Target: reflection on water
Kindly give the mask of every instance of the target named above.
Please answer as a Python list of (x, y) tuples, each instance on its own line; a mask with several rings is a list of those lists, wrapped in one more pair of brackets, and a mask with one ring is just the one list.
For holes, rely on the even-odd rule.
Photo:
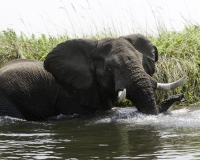
[(75, 159), (156, 159), (200, 159), (200, 140), (200, 110), (196, 109), (187, 108), (171, 111), (171, 113), (166, 115), (150, 116), (135, 112), (134, 108), (119, 108), (103, 114), (102, 113), (93, 117), (87, 118), (63, 119), (63, 116), (57, 117), (57, 120), (52, 120), (45, 122), (29, 122), (8, 118), (0, 118), (0, 159)]

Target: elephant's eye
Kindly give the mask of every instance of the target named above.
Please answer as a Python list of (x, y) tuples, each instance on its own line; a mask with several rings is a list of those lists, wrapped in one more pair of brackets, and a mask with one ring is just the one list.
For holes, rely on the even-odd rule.
[(109, 65), (106, 69), (107, 72), (112, 73), (113, 71), (113, 70)]

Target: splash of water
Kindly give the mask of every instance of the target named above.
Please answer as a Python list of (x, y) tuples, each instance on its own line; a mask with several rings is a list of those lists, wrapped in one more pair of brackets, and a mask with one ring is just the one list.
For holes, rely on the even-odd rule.
[(137, 112), (135, 108), (117, 108), (119, 109), (114, 108), (110, 113), (108, 116), (100, 118), (95, 122), (96, 124), (101, 123), (125, 123), (129, 125), (150, 125), (175, 126), (200, 126), (200, 112), (199, 108), (186, 108), (186, 107), (181, 109), (175, 110), (173, 110), (165, 114), (153, 115), (148, 115)]
[[(95, 117), (91, 119), (90, 120), (90, 124), (98, 124), (109, 123), (126, 124), (130, 126), (141, 125), (166, 126), (181, 126), (179, 127), (184, 126), (195, 127), (200, 126), (200, 106), (196, 106), (198, 107), (186, 107), (181, 109), (173, 110), (165, 114), (153, 115), (148, 115), (137, 112), (137, 109), (133, 107), (127, 108), (114, 108), (110, 111), (104, 114), (97, 114), (99, 115)], [(4, 117), (0, 117), (0, 124), (9, 122), (10, 123), (14, 123), (18, 122), (25, 121), (20, 119), (8, 117)], [(75, 118), (79, 115), (75, 115), (67, 116), (61, 114), (55, 117), (50, 118), (50, 120), (59, 120)]]

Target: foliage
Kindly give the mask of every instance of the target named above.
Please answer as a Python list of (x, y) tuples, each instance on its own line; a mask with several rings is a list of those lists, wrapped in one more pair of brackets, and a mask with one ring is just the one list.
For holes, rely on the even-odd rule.
[(33, 34), (30, 38), (25, 35), (22, 32), (19, 37), (12, 29), (8, 29), (3, 31), (0, 33), (0, 66), (9, 61), (14, 59), (25, 58), (39, 60), (44, 60), (45, 57), (48, 52), (59, 43), (69, 39), (69, 37), (67, 36), (61, 36), (57, 38), (55, 37), (47, 37), (46, 35), (42, 34), (40, 38), (36, 38)]
[[(200, 102), (200, 53), (200, 27), (195, 25), (191, 26), (186, 26), (183, 31), (179, 32), (172, 31), (172, 32), (163, 30), (159, 35), (155, 36), (150, 35), (148, 36), (153, 42), (157, 46), (159, 53), (159, 60), (156, 64), (156, 72), (153, 76), (160, 82), (171, 82), (176, 80), (186, 75), (187, 79), (184, 85), (172, 91), (156, 91), (156, 95), (157, 103), (165, 99), (171, 95), (175, 94), (184, 93), (187, 100), (183, 105)], [(22, 33), (18, 36), (12, 29), (8, 29), (0, 32), (0, 66), (13, 59), (26, 58), (30, 59), (43, 60), (48, 52), (59, 43), (69, 39), (71, 38), (67, 36), (60, 36), (56, 37), (48, 36), (43, 34), (37, 39), (34, 34), (30, 37), (28, 37)], [(112, 34), (100, 33), (100, 34), (89, 36), (84, 35), (83, 38), (96, 38), (98, 39), (111, 36), (116, 37), (116, 34)], [(131, 104), (131, 102), (127, 100), (123, 103), (117, 103), (121, 106), (126, 106)]]
[(153, 76), (160, 82), (171, 82), (179, 79), (180, 77), (187, 76), (187, 79), (184, 85), (172, 91), (157, 91), (156, 94), (157, 100), (158, 102), (166, 98), (170, 95), (175, 94), (184, 93), (187, 100), (184, 104), (183, 102), (182, 105), (194, 103), (200, 101), (200, 71), (199, 73), (200, 67), (200, 27), (195, 25), (196, 26), (190, 26), (186, 27), (182, 32), (163, 32), (156, 37), (149, 36), (154, 43), (157, 47), (160, 55), (159, 60), (156, 65), (156, 72)]

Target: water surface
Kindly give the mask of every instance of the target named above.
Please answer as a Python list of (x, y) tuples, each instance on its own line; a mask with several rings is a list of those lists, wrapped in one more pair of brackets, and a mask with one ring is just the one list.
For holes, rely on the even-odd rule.
[(200, 159), (200, 107), (189, 107), (171, 111), (171, 113), (165, 115), (161, 114), (157, 116), (149, 116), (135, 112), (134, 108), (116, 108), (106, 113), (100, 113), (92, 117), (86, 118), (81, 118), (67, 119), (62, 115), (54, 118), (58, 120), (52, 120), (41, 122), (30, 122), (8, 118), (0, 118), (0, 159), (67, 159), (151, 159), (178, 159), (176, 160)]

